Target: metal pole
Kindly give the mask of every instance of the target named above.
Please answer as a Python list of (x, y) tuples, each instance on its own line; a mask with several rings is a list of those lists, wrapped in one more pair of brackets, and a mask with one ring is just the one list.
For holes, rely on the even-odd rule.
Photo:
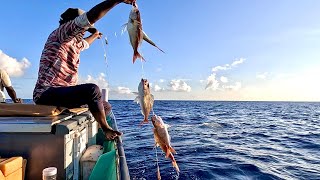
[[(119, 158), (119, 170), (120, 180), (130, 180), (130, 177), (128, 168), (125, 155), (121, 137), (118, 137), (116, 140), (117, 149)], [(110, 114), (111, 118), (111, 122), (112, 120), (111, 126), (113, 129), (118, 131), (118, 129), (116, 119), (114, 115), (112, 109)], [(103, 100), (108, 101), (108, 90), (106, 89), (102, 89), (102, 96)]]

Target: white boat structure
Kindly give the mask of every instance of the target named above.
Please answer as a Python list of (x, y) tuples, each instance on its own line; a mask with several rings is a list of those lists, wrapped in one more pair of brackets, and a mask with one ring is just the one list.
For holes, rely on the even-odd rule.
[[(42, 179), (42, 170), (48, 167), (57, 167), (57, 179), (73, 180), (84, 179), (96, 179), (125, 180), (129, 180), (130, 177), (127, 165), (121, 137), (118, 138), (114, 141), (108, 141), (104, 140), (102, 132), (92, 115), (87, 109), (80, 109), (75, 112), (62, 113), (61, 115), (44, 117), (4, 116), (0, 116), (0, 158), (6, 158), (20, 156), (27, 160), (24, 179), (31, 180)], [(96, 159), (94, 157), (90, 158), (91, 152), (85, 154), (89, 154), (89, 158), (82, 158), (88, 148), (93, 146), (97, 147), (97, 144), (100, 144), (102, 154), (99, 154)], [(107, 120), (113, 129), (118, 130), (116, 119), (112, 111), (107, 115)], [(107, 99), (107, 91), (103, 89), (104, 98)]]

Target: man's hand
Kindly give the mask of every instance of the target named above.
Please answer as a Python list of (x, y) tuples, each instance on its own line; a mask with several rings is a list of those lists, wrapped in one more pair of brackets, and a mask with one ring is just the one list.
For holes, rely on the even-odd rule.
[(20, 98), (16, 98), (14, 101), (14, 103), (23, 103), (22, 99)]
[(92, 34), (93, 37), (96, 38), (100, 39), (101, 38), (103, 34), (100, 32), (95, 28), (89, 28), (87, 31)]
[(100, 39), (101, 38), (103, 34), (98, 31), (94, 34), (95, 38)]
[(117, 137), (122, 135), (122, 133), (121, 132), (110, 129), (106, 129), (108, 130), (104, 130), (105, 136), (107, 140), (113, 140)]

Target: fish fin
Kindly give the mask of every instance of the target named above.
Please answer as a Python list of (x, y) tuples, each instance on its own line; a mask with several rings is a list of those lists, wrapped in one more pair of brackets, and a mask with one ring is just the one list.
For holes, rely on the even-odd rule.
[(173, 167), (176, 169), (177, 173), (181, 172), (180, 171), (176, 161), (173, 155), (171, 153), (169, 157), (171, 159)]
[(168, 128), (172, 127), (168, 124), (164, 124), (164, 127)]
[(134, 102), (139, 103), (140, 103), (140, 96), (137, 96), (134, 100)]
[(158, 48), (161, 52), (166, 53), (161, 49), (148, 37), (144, 31), (142, 31), (143, 33), (143, 39), (147, 42), (153, 46), (157, 48)]
[(176, 153), (176, 152), (173, 147), (169, 146), (170, 152), (177, 154)]
[(133, 57), (133, 63), (135, 63), (136, 59), (139, 58), (143, 60), (144, 62), (145, 60), (140, 54), (138, 51), (135, 51)]
[(127, 30), (127, 24), (129, 23), (126, 23), (121, 26), (122, 27), (121, 31), (121, 35), (123, 35), (123, 32), (124, 34)]
[(140, 111), (143, 116), (144, 114), (144, 112), (142, 110)]
[(166, 145), (166, 156), (164, 157), (168, 158), (170, 156), (171, 152), (170, 147)]
[(120, 27), (122, 27), (121, 32), (121, 36), (127, 31), (128, 31), (127, 25), (129, 24), (127, 23), (125, 23), (125, 24)]

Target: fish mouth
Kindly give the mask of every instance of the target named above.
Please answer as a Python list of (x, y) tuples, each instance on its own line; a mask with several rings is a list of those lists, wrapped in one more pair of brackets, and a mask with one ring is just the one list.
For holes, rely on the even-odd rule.
[(152, 122), (155, 123), (157, 118), (156, 114), (155, 116), (154, 114), (151, 119)]
[(141, 82), (143, 85), (143, 89), (145, 90), (150, 88), (149, 84), (147, 79), (143, 79), (142, 77)]

